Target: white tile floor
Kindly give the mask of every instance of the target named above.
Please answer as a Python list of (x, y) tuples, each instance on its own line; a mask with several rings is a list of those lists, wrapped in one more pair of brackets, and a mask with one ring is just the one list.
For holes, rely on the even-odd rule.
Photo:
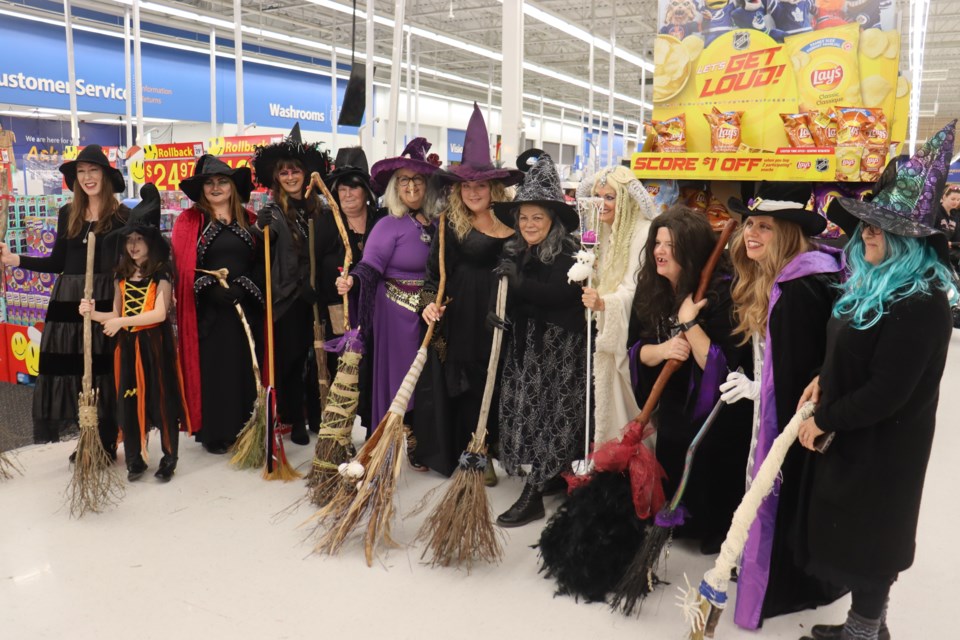
[[(121, 505), (103, 514), (72, 521), (62, 506), (72, 443), (26, 447), (16, 454), (26, 474), (0, 485), (0, 638), (152, 639), (185, 638), (268, 639), (322, 637), (339, 632), (353, 638), (624, 638), (681, 639), (686, 634), (674, 603), (675, 587), (663, 587), (649, 599), (638, 619), (627, 619), (599, 604), (587, 605), (553, 595), (553, 583), (538, 576), (534, 544), (541, 529), (537, 524), (509, 531), (502, 565), (476, 567), (473, 573), (423, 566), (417, 547), (388, 550), (373, 568), (366, 568), (360, 546), (348, 546), (339, 557), (312, 556), (307, 529), (299, 526), (313, 512), (305, 506), (286, 518), (276, 515), (304, 495), (303, 485), (264, 482), (257, 474), (232, 471), (224, 458), (205, 454), (196, 443), (183, 439), (179, 469), (171, 484), (162, 485), (149, 476), (130, 486)], [(921, 515), (916, 563), (894, 586), (889, 623), (897, 639), (959, 638), (953, 609), (960, 586), (960, 557), (956, 533), (960, 527), (960, 509), (955, 492), (960, 483), (958, 416), (960, 412), (960, 332), (955, 332), (948, 368), (942, 384), (939, 422)], [(749, 638), (796, 639), (814, 622), (842, 620), (848, 603), (843, 601), (828, 608), (770, 620), (758, 634), (739, 630), (726, 613), (715, 637), (732, 640)], [(698, 580), (713, 561), (682, 548), (674, 548), (665, 578), (676, 583)], [(443, 482), (439, 476), (403, 470), (398, 512), (407, 514), (429, 489)], [(508, 508), (519, 492), (519, 482), (507, 479), (489, 493), (496, 513)], [(411, 543), (422, 518), (399, 520), (395, 537), (402, 543)], [(289, 446), (293, 462), (306, 464), (313, 448)], [(551, 513), (559, 500), (551, 497), (546, 505)], [(154, 467), (160, 454), (153, 442)]]

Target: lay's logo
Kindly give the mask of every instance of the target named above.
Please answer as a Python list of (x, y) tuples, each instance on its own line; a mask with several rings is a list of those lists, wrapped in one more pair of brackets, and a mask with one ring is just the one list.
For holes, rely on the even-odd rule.
[(818, 89), (828, 91), (834, 89), (842, 82), (844, 74), (842, 66), (836, 65), (825, 69), (816, 69), (811, 72), (810, 79), (811, 85)]
[(841, 162), (841, 166), (846, 167), (855, 167), (858, 163), (857, 159), (851, 158), (843, 158)]

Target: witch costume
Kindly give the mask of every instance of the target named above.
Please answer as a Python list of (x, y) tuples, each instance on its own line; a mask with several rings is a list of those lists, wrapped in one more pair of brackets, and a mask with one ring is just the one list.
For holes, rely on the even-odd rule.
[[(155, 324), (122, 328), (118, 333), (114, 355), (118, 421), (122, 430), (125, 459), (128, 470), (137, 475), (147, 468), (147, 433), (152, 425), (160, 431), (163, 455), (155, 476), (165, 481), (171, 478), (177, 465), (179, 438), (179, 430), (191, 431), (183, 394), (183, 382), (172, 327), (165, 319)], [(132, 210), (127, 224), (117, 232), (122, 242), (133, 233), (140, 234), (147, 245), (151, 262), (157, 265), (156, 271), (135, 280), (129, 277), (119, 277), (117, 283), (120, 315), (124, 317), (136, 316), (154, 310), (158, 297), (166, 294), (166, 309), (171, 305), (172, 274), (169, 264), (170, 247), (160, 233), (160, 196), (155, 186), (149, 182), (141, 188), (141, 202)]]
[[(542, 494), (552, 488), (560, 473), (567, 471), (583, 449), (586, 328), (579, 285), (568, 281), (567, 272), (574, 261), (575, 243), (569, 233), (579, 226), (578, 215), (564, 201), (556, 168), (548, 154), (543, 154), (529, 171), (512, 202), (494, 204), (495, 213), (503, 222), (514, 224), (523, 204), (535, 205), (547, 211), (553, 221), (547, 239), (556, 233), (559, 252), (549, 260), (542, 259), (543, 242), (530, 247), (520, 235), (507, 245), (498, 272), (507, 276), (510, 283), (507, 298), (507, 333), (499, 407), (500, 435), (500, 461), (509, 475), (526, 475), (523, 491), (517, 502), (496, 521), (502, 526), (520, 526), (544, 516)], [(531, 465), (529, 473), (524, 472), (523, 465)]]
[[(487, 313), (493, 306), (497, 279), (493, 272), (509, 237), (500, 238), (482, 233), (472, 226), (462, 238), (455, 232), (448, 213), (445, 240), (446, 294), (450, 300), (434, 334), (426, 366), (415, 391), (414, 401), (418, 409), (415, 414), (413, 428), (417, 443), (416, 456), (418, 462), (446, 476), (450, 476), (458, 466), (459, 457), (467, 448), (478, 421), (492, 342), (492, 332), (486, 322)], [(514, 184), (522, 178), (521, 171), (497, 168), (491, 162), (487, 129), (480, 110), (475, 103), (464, 141), (462, 163), (439, 175), (445, 183), (461, 183), (471, 181), (500, 181), (505, 187)], [(435, 236), (427, 263), (427, 273), (418, 311), (435, 301), (440, 277), (439, 238)], [(496, 443), (498, 437), (497, 420), (494, 411), (487, 423), (488, 441)], [(496, 407), (497, 397), (496, 391), (492, 401)]]
[[(815, 244), (814, 249), (798, 254), (777, 275), (770, 293), (765, 338), (753, 335), (754, 379), (760, 381), (760, 395), (754, 411), (754, 431), (747, 471), (749, 482), (759, 469), (773, 442), (793, 416), (803, 390), (822, 364), (826, 348), (826, 327), (836, 295), (836, 286), (842, 276), (845, 264), (840, 250)], [(763, 502), (750, 529), (741, 561), (734, 618), (736, 624), (747, 629), (760, 628), (763, 619), (831, 603), (843, 594), (843, 590), (806, 574), (798, 562), (800, 516), (809, 488), (808, 472), (812, 454), (795, 447), (788, 452), (773, 491)], [(799, 225), (806, 236), (815, 236), (825, 228), (826, 219), (806, 208), (810, 195), (810, 184), (761, 183), (757, 196), (747, 204), (735, 199), (730, 199), (729, 208), (745, 217), (764, 215)]]
[[(350, 274), (358, 284), (351, 291), (351, 315), (351, 325), (360, 327), (364, 336), (372, 332), (374, 345), (372, 352), (373, 377), (372, 388), (372, 410), (367, 429), (369, 435), (386, 414), (419, 348), (419, 317), (416, 312), (434, 229), (432, 224), (422, 224), (415, 218), (419, 211), (408, 211), (398, 217), (392, 213), (382, 217), (368, 235), (361, 260)], [(427, 161), (425, 155), (431, 144), (423, 138), (416, 138), (409, 143), (400, 156), (379, 161), (372, 167), (372, 182), (381, 192), (385, 192), (394, 173), (400, 169), (408, 169), (426, 178), (438, 169)], [(413, 399), (407, 409), (412, 410)], [(367, 348), (367, 359), (372, 356)]]
[[(817, 428), (834, 437), (823, 454), (815, 454), (813, 482), (806, 518), (807, 563), (812, 574), (852, 589), (852, 606), (844, 625), (812, 627), (814, 637), (869, 640), (891, 637), (885, 621), (890, 584), (914, 562), (918, 518), (926, 469), (933, 442), (940, 385), (952, 332), (948, 294), (957, 295), (950, 278), (946, 237), (934, 227), (937, 203), (953, 152), (956, 120), (934, 135), (903, 165), (893, 158), (869, 202), (840, 197), (827, 213), (850, 237), (852, 271), (848, 285), (827, 325), (827, 354), (819, 377), (820, 399), (812, 420)], [(862, 290), (871, 283), (885, 287), (886, 279), (870, 279), (873, 269), (895, 271), (886, 240), (887, 255), (874, 265), (853, 256), (864, 252), (859, 231), (869, 224), (889, 239), (895, 236), (910, 239), (910, 250), (928, 255), (927, 264), (939, 262), (940, 274), (933, 267), (894, 290), (884, 292), (882, 304), (861, 315), (856, 300), (872, 300)], [(915, 637), (916, 630), (907, 630), (903, 637)], [(911, 259), (910, 255), (898, 254), (897, 260)]]
[[(226, 453), (249, 417), (256, 399), (256, 391), (247, 337), (233, 304), (238, 301), (252, 327), (254, 336), (262, 335), (263, 293), (262, 235), (254, 225), (255, 215), (244, 208), (245, 225), (236, 219), (225, 225), (198, 204), (203, 196), (203, 184), (208, 177), (225, 176), (230, 179), (240, 200), (246, 202), (254, 187), (249, 167), (233, 169), (214, 156), (205, 155), (197, 160), (194, 176), (181, 182), (181, 189), (195, 204), (177, 217), (172, 232), (172, 243), (175, 264), (178, 336), (190, 421), (198, 441), (211, 453)], [(221, 287), (213, 276), (197, 272), (196, 269), (216, 270), (221, 268), (228, 269), (229, 290)]]
[[(77, 423), (79, 394), (83, 369), (83, 355), (82, 318), (75, 312), (83, 294), (86, 265), (87, 234), (92, 231), (96, 235), (93, 294), (98, 312), (113, 310), (114, 287), (113, 272), (119, 252), (115, 239), (105, 241), (111, 232), (122, 226), (129, 212), (128, 208), (121, 204), (112, 220), (100, 222), (87, 221), (78, 235), (69, 238), (69, 224), (73, 203), (62, 206), (58, 214), (57, 237), (50, 255), (44, 258), (21, 256), (19, 268), (26, 270), (58, 274), (46, 312), (40, 347), (39, 372), (33, 396), (34, 441), (38, 443), (56, 441), (68, 426)], [(103, 447), (115, 457), (118, 435), (113, 388), (113, 339), (106, 337), (98, 325), (93, 328), (92, 341), (94, 386), (100, 390), (98, 406), (98, 423)], [(121, 171), (112, 167), (99, 145), (89, 145), (82, 150), (76, 160), (62, 164), (60, 170), (69, 189), (77, 191), (77, 163), (90, 163), (102, 167), (103, 179), (114, 193), (122, 193), (126, 187)]]
[[(320, 201), (316, 194), (304, 195), (312, 173), (325, 177), (329, 167), (329, 157), (319, 149), (319, 144), (304, 144), (297, 123), (283, 142), (256, 148), (253, 164), (257, 182), (273, 193), (274, 200), (257, 213), (257, 226), (262, 229), (269, 225), (271, 237), (271, 282), (275, 344), (273, 362), (276, 372), (278, 414), (281, 422), (292, 426), (291, 440), (297, 444), (309, 444), (305, 423), (305, 401), (310, 400), (314, 416), (319, 412), (319, 387), (306, 391), (304, 373), (313, 340), (312, 325), (312, 305), (317, 302), (317, 295), (309, 279), (308, 219), (320, 215)], [(275, 183), (274, 173), (277, 165), (292, 164), (302, 168), (304, 175), (303, 190), (298, 198), (285, 193), (280, 184)]]

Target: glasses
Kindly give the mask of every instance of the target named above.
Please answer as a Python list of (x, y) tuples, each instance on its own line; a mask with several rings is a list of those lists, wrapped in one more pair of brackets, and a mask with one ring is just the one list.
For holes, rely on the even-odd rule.
[(877, 235), (882, 233), (882, 229), (878, 226), (864, 223), (863, 228), (864, 232), (871, 235)]
[(419, 187), (425, 185), (425, 177), (418, 175), (411, 177), (399, 177), (398, 182), (399, 186), (403, 187), (407, 187), (412, 184)]
[(294, 177), (303, 175), (304, 172), (300, 169), (287, 169), (279, 171), (279, 177), (283, 178), (288, 177)]

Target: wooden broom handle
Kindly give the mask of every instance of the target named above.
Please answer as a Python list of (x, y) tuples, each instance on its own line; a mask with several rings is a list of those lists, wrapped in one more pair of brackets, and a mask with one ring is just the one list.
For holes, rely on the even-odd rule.
[[(436, 294), (436, 302), (438, 306), (442, 306), (443, 297), (445, 292), (446, 278), (445, 247), (445, 230), (446, 216), (445, 211), (440, 213), (437, 232), (439, 236), (438, 240), (439, 244), (439, 279), (438, 288)], [(428, 325), (427, 331), (421, 344), (421, 348), (425, 348), (431, 341), (436, 325), (436, 321), (431, 321)]]
[[(310, 286), (316, 286), (316, 261), (315, 238), (315, 219), (311, 216), (308, 222), (308, 234), (309, 252), (310, 274)], [(317, 301), (312, 306), (315, 326), (320, 326), (319, 299), (319, 295)]]
[[(341, 275), (345, 278), (349, 274), (349, 270), (352, 265), (353, 257), (348, 235), (342, 219), (340, 209), (329, 190), (321, 178), (318, 172), (313, 172), (306, 193), (308, 197), (315, 186), (324, 194), (330, 207), (343, 244), (345, 253), (343, 266)], [(349, 294), (343, 294), (344, 335), (350, 330), (349, 311)]]
[[(86, 313), (83, 319), (83, 365), (82, 390), (84, 394), (88, 395), (92, 392), (93, 386), (92, 363), (92, 322), (91, 313)], [(84, 298), (88, 300), (93, 298), (93, 285), (96, 239), (95, 235), (91, 230), (87, 237), (87, 249), (84, 288)]]
[(275, 377), (273, 353), (273, 313), (272, 304), (273, 300), (272, 291), (271, 256), (269, 230), (270, 232), (270, 224), (263, 227), (264, 243), (265, 265), (266, 295), (266, 327), (267, 347), (266, 356), (269, 374), (268, 386), (274, 387), (275, 383)]
[[(699, 302), (705, 296), (710, 284), (716, 266), (726, 245), (738, 224), (736, 220), (730, 219), (725, 224), (719, 236), (716, 244), (710, 256), (701, 273), (699, 284), (693, 298), (693, 302)], [(647, 425), (670, 378), (682, 365), (681, 361), (670, 359), (664, 365), (648, 396), (640, 414), (634, 421), (642, 425)]]

